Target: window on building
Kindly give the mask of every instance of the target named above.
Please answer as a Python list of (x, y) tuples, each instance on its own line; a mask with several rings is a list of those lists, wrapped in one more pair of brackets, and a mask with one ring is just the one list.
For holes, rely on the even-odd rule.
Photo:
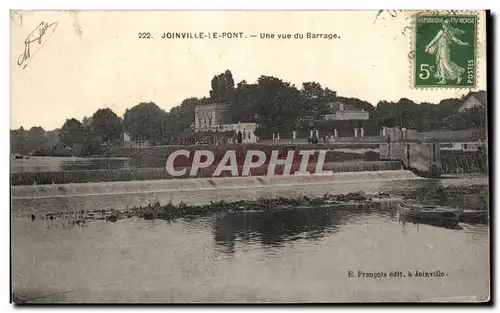
[(248, 131), (248, 139), (252, 138), (251, 137), (251, 133), (252, 132)]

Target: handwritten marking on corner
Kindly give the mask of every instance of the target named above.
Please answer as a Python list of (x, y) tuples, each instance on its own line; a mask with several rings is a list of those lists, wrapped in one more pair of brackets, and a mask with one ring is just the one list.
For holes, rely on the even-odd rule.
[(42, 21), (26, 38), (24, 42), (24, 53), (20, 54), (17, 60), (17, 64), (23, 68), (21, 69), (25, 69), (29, 63), (52, 35), (55, 31), (59, 22), (54, 22), (50, 24)]

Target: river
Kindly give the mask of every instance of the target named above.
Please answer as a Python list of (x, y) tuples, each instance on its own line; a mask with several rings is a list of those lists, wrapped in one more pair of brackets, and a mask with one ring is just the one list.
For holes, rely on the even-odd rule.
[[(403, 222), (393, 204), (386, 204), (379, 208), (360, 210), (317, 208), (313, 209), (271, 212), (233, 212), (171, 221), (130, 218), (115, 222), (93, 221), (82, 227), (76, 227), (63, 220), (31, 220), (29, 216), (12, 215), (12, 255), (13, 291), (17, 298), (34, 302), (154, 302), (180, 303), (185, 302), (295, 302), (395, 301), (486, 300), (489, 293), (489, 238), (488, 225), (474, 224), (460, 224), (459, 229), (455, 229)], [(418, 272), (436, 272), (440, 277), (408, 277)], [(384, 272), (388, 277), (362, 277), (377, 272)], [(447, 179), (446, 184), (461, 184), (462, 180)]]
[(127, 169), (136, 167), (134, 160), (129, 158), (119, 158), (95, 157), (91, 158), (69, 157), (44, 157), (32, 156), (28, 159), (15, 159), (14, 155), (11, 155), (11, 161), (10, 168), (11, 172), (35, 172), (58, 171), (88, 170), (111, 169)]
[[(140, 157), (140, 154), (130, 158), (120, 157), (88, 157), (84, 158), (78, 157), (48, 157), (32, 156), (27, 159), (16, 159), (13, 153), (11, 156), (11, 161), (10, 168), (12, 173), (21, 172), (35, 172), (58, 171), (91, 170), (116, 169), (127, 169), (141, 167), (163, 167), (167, 159), (163, 159), (155, 155), (148, 157), (146, 152), (146, 157)], [(350, 149), (344, 148), (342, 149), (335, 149), (338, 155), (337, 161), (350, 161), (362, 159), (362, 154), (369, 152), (378, 153), (378, 149), (370, 149), (364, 148)], [(366, 160), (373, 161), (377, 160), (372, 157)]]

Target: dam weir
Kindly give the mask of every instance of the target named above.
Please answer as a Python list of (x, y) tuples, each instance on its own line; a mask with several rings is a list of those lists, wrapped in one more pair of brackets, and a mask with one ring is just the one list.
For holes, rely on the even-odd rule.
[[(268, 171), (268, 164), (263, 165), (249, 170), (247, 175), (242, 174), (244, 165), (237, 165), (237, 169), (238, 175), (232, 175), (230, 171), (223, 171), (218, 175), (214, 175), (217, 165), (197, 169), (194, 176), (190, 175), (191, 164), (187, 164), (184, 168), (186, 169), (185, 174), (180, 176), (172, 176), (165, 167), (122, 169), (88, 170), (56, 171), (30, 172), (23, 172), (11, 173), (11, 186), (26, 185), (43, 185), (100, 182), (129, 181), (143, 181), (196, 178), (205, 178), (253, 176), (269, 176)], [(402, 162), (398, 160), (392, 160), (388, 161), (366, 161), (344, 162), (330, 162), (324, 163), (322, 170), (331, 174), (347, 172), (382, 171), (393, 170), (399, 170), (403, 168)], [(290, 172), (290, 176), (297, 176), (300, 167), (300, 163), (293, 163)], [(285, 166), (277, 164), (275, 168), (275, 176), (284, 176)], [(311, 175), (315, 174), (316, 168), (316, 164), (312, 162), (305, 168)]]
[(330, 164), (329, 167), (336, 169), (328, 174), (258, 176), (238, 177), (229, 177), (141, 180), (119, 181), (106, 181), (79, 183), (49, 184), (16, 185), (11, 187), (11, 207), (14, 214), (42, 211), (71, 211), (109, 209), (124, 209), (159, 202), (162, 206), (168, 203), (177, 204), (200, 205), (220, 201), (256, 200), (260, 198), (290, 197), (294, 198), (303, 196), (318, 197), (328, 194), (341, 194), (358, 191), (371, 192), (385, 191), (389, 188), (396, 188), (404, 182), (419, 180), (426, 180), (403, 168), (401, 162), (391, 161), (379, 162), (358, 162), (356, 167), (352, 164)]
[[(196, 150), (184, 151), (183, 157), (172, 158), (171, 167), (179, 173), (185, 168), (184, 175), (171, 175), (168, 158), (174, 153), (159, 155), (163, 167), (145, 167), (120, 169), (24, 172), (11, 173), (11, 206), (14, 212), (27, 212), (41, 209), (54, 211), (76, 210), (124, 209), (158, 202), (162, 205), (169, 203), (178, 204), (200, 205), (220, 201), (256, 200), (260, 198), (293, 197), (320, 197), (326, 194), (340, 194), (352, 192), (376, 192), (398, 187), (398, 184), (424, 179), (404, 165), (404, 160), (399, 159), (371, 161), (355, 160), (338, 162), (340, 153), (333, 150), (308, 150), (310, 154), (306, 162), (302, 162), (305, 149), (301, 151), (296, 147), (278, 150), (273, 160), (276, 149), (251, 150), (247, 147), (235, 152), (235, 169), (216, 172), (219, 165), (227, 165), (225, 156), (229, 150), (218, 147), (210, 151)], [(265, 153), (265, 161), (257, 164), (250, 151), (258, 153), (262, 159)], [(269, 172), (269, 165), (279, 157), (279, 163), (272, 165), (273, 171)], [(253, 166), (249, 169), (247, 165), (253, 162)], [(205, 153), (205, 159), (200, 155)], [(322, 158), (321, 151), (325, 152)]]

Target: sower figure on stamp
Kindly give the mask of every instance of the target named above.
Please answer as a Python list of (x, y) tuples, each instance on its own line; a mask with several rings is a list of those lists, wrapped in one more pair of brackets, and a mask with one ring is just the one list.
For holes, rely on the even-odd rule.
[(468, 43), (462, 41), (455, 36), (466, 33), (465, 32), (449, 25), (449, 20), (443, 20), (442, 28), (431, 42), (425, 47), (425, 51), (431, 54), (436, 54), (436, 72), (434, 77), (441, 80), (437, 84), (445, 84), (447, 80), (456, 80), (457, 84), (461, 82), (463, 73), (466, 72), (464, 68), (451, 61), (450, 55), (451, 53), (451, 48), (452, 41), (460, 45), (468, 45)]

